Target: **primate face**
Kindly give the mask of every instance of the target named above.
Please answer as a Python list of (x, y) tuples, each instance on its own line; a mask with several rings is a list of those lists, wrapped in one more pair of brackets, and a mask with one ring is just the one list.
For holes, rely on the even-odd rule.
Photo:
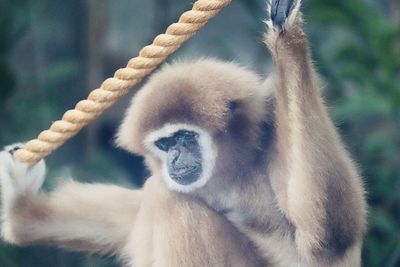
[[(215, 175), (221, 182), (224, 177), (237, 175), (236, 171), (247, 165), (239, 159), (247, 150), (259, 149), (260, 124), (267, 118), (267, 100), (272, 99), (273, 90), (261, 90), (261, 85), (259, 77), (251, 72), (233, 63), (223, 63), (213, 60), (201, 60), (195, 62), (179, 63), (167, 65), (150, 79), (145, 87), (138, 92), (131, 105), (117, 134), (117, 145), (131, 152), (145, 156), (152, 173), (163, 177), (169, 189), (182, 192), (187, 192), (204, 186)], [(241, 147), (246, 147), (244, 152)]]
[(168, 186), (172, 189), (179, 191), (187, 192), (205, 185), (211, 175), (215, 159), (215, 155), (211, 137), (203, 130), (196, 126), (183, 124), (167, 124), (164, 127), (149, 134), (145, 141), (146, 146), (162, 160), (164, 176)]
[(195, 132), (185, 130), (181, 130), (168, 137), (161, 138), (154, 143), (158, 149), (166, 153), (166, 164), (169, 175), (173, 180), (182, 185), (188, 185), (194, 183), (199, 179), (202, 172), (202, 155), (198, 139), (200, 135)]

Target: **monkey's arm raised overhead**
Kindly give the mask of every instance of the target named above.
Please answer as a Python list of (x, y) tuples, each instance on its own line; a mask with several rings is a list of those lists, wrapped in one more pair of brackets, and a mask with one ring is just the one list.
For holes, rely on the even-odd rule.
[(77, 251), (88, 251), (98, 253), (114, 253), (122, 248), (125, 243), (131, 229), (141, 202), (141, 192), (122, 188), (116, 186), (96, 184), (82, 184), (71, 181), (66, 182), (53, 193), (44, 193), (39, 191), (44, 179), (45, 171), (45, 165), (43, 161), (32, 167), (14, 160), (10, 152), (14, 151), (14, 147), (10, 147), (5, 151), (0, 152), (0, 176), (2, 187), (2, 235), (5, 240), (12, 243), (22, 245), (33, 243), (51, 244)]
[[(299, 0), (287, 1), (272, 0), (270, 11), (271, 20), (267, 21), (269, 30), (265, 37), (265, 41), (273, 57), (276, 67), (276, 72), (273, 77), (276, 90), (276, 155), (271, 166), (271, 183), (277, 197), (278, 205), (295, 227), (295, 241), (301, 256), (313, 263), (318, 262), (319, 266), (330, 265), (338, 259), (353, 259), (348, 261), (343, 261), (343, 266), (359, 266), (360, 244), (365, 227), (366, 207), (362, 182), (354, 164), (347, 153), (327, 112), (319, 91), (316, 73), (312, 64), (307, 38), (303, 31)], [(355, 253), (350, 258), (348, 253)]]

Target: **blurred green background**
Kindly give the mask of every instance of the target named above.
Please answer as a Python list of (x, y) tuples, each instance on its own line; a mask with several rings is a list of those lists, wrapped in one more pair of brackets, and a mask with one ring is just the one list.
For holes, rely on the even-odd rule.
[[(30, 139), (60, 117), (65, 110), (87, 95), (89, 90), (97, 87), (102, 80), (121, 67), (157, 34), (161, 32), (184, 11), (191, 8), (192, 0), (9, 0), (0, 0), (0, 145)], [(365, 240), (363, 252), (363, 267), (400, 267), (400, 0), (305, 0), (304, 9), (307, 31), (311, 39), (313, 55), (324, 85), (323, 90), (332, 115), (348, 147), (362, 171), (368, 191), (369, 212), (369, 232)], [(50, 188), (64, 177), (73, 176), (80, 180), (112, 182), (127, 186), (140, 186), (147, 174), (141, 159), (113, 147), (113, 137), (129, 100), (129, 96), (121, 100), (100, 118), (48, 158), (49, 174), (45, 187)], [(253, 67), (261, 76), (271, 70), (271, 60), (262, 43), (263, 24), (265, 5), (264, 0), (236, 0), (171, 58), (217, 57), (226, 60), (234, 60)], [(59, 267), (119, 266), (114, 258), (103, 258), (41, 246), (17, 248), (0, 242), (0, 267), (54, 266)]]

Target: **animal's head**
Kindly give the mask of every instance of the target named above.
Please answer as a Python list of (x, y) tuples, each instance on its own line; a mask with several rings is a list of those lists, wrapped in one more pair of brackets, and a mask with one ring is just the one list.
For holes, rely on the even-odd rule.
[(166, 66), (156, 73), (136, 95), (119, 130), (117, 138), (117, 143), (128, 150), (145, 156), (148, 164), (153, 173), (161, 169), (163, 176), (169, 188), (184, 192), (190, 191), (204, 186), (211, 177), (240, 169), (241, 164), (259, 147), (261, 125), (266, 118), (266, 103), (269, 93), (261, 89), (259, 78), (251, 72), (233, 63), (224, 63), (213, 60), (201, 60), (193, 62), (179, 62)]

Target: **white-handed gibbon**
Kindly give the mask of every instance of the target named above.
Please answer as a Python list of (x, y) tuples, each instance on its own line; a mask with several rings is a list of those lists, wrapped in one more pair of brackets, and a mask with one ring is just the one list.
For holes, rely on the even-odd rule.
[(165, 66), (153, 76), (134, 98), (116, 137), (118, 145), (134, 153), (143, 155), (152, 174), (142, 190), (131, 190), (108, 185), (85, 184), (69, 181), (52, 193), (39, 193), (44, 177), (44, 162), (31, 167), (14, 160), (12, 155), (17, 146), (8, 147), (0, 155), (0, 175), (3, 188), (2, 231), (4, 240), (16, 244), (49, 243), (75, 250), (118, 254), (131, 266), (338, 266), (360, 266), (360, 255), (362, 240), (366, 227), (366, 207), (362, 182), (355, 166), (345, 149), (327, 112), (319, 91), (317, 77), (312, 63), (307, 39), (303, 31), (299, 0), (272, 0), (269, 9), (268, 31), (265, 36), (265, 42), (272, 56), (277, 69), (263, 82), (253, 73), (233, 63), (225, 63), (214, 60), (200, 60), (192, 62), (180, 62)]

